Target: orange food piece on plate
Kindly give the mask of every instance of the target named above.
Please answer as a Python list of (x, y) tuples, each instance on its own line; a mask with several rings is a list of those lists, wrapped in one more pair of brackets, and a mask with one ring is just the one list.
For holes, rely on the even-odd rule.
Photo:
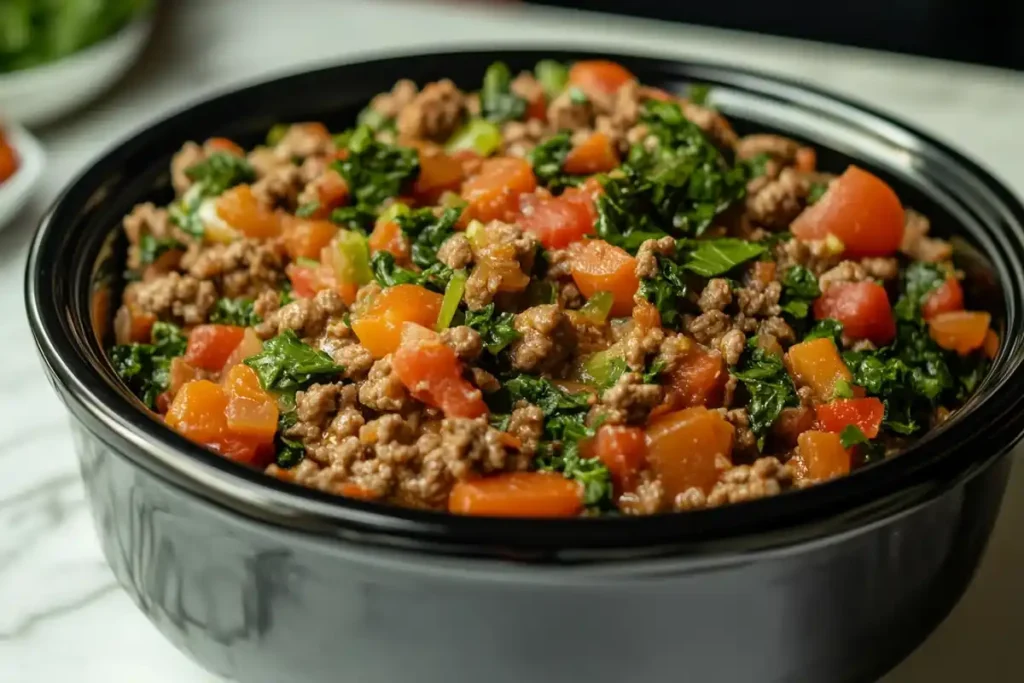
[(848, 426), (855, 426), (869, 438), (874, 438), (878, 435), (884, 415), (885, 408), (881, 400), (875, 397), (863, 397), (865, 398), (838, 399), (816, 407), (817, 419), (822, 429), (829, 432), (840, 433)]
[(576, 62), (570, 67), (568, 82), (570, 86), (575, 86), (588, 93), (614, 94), (623, 84), (636, 79), (632, 73), (620, 64), (607, 60), (584, 60)]
[(282, 229), (282, 215), (260, 203), (253, 194), (250, 185), (242, 184), (225, 190), (215, 201), (217, 215), (232, 227), (248, 237), (259, 239), (266, 239), (278, 236)]
[(819, 338), (792, 345), (785, 356), (785, 364), (792, 378), (798, 385), (810, 387), (819, 402), (827, 402), (834, 397), (836, 382), (840, 380), (852, 381), (852, 374), (843, 361), (832, 339)]
[(285, 247), (289, 255), (293, 260), (298, 258), (317, 259), (322, 249), (328, 245), (338, 232), (337, 226), (329, 221), (325, 220), (296, 218), (288, 216), (284, 221), (283, 236)]
[(375, 358), (380, 358), (395, 351), (400, 345), (404, 323), (413, 323), (428, 328), (434, 328), (443, 298), (440, 294), (416, 285), (404, 284), (388, 288), (379, 293), (364, 305), (360, 302), (359, 310), (353, 312), (351, 326), (363, 346), (368, 349)]
[(213, 372), (221, 370), (228, 358), (242, 340), (245, 328), (238, 326), (214, 324), (198, 325), (190, 331), (186, 351), (184, 358), (192, 366)]
[(849, 282), (834, 284), (813, 303), (814, 317), (819, 320), (830, 318), (838, 320), (843, 326), (843, 333), (853, 339), (866, 339), (879, 346), (885, 346), (893, 340), (896, 334), (896, 325), (885, 288), (874, 282)]
[(984, 345), (991, 320), (990, 314), (986, 312), (966, 311), (954, 311), (937, 314), (928, 321), (930, 337), (941, 347), (965, 355), (980, 348)]
[(392, 361), (392, 367), (397, 377), (413, 396), (424, 403), (441, 409), (447, 417), (457, 417), (472, 418), (487, 414), (487, 407), (483, 400), (481, 391), (462, 376), (462, 365), (453, 349), (441, 342), (439, 338), (428, 335), (421, 339), (411, 340), (406, 339), (394, 354)]
[(850, 451), (842, 446), (838, 433), (811, 430), (803, 433), (798, 438), (798, 452), (795, 456), (798, 460), (795, 469), (806, 478), (814, 480), (825, 480), (850, 473), (852, 466), (852, 460)]
[(532, 472), (511, 472), (474, 480), (458, 482), (451, 490), (448, 503), (449, 511), (456, 514), (503, 517), (572, 517), (578, 515), (583, 509), (582, 493), (579, 484), (554, 473)]
[(563, 164), (563, 171), (576, 175), (588, 175), (610, 171), (619, 165), (619, 157), (611, 139), (606, 133), (595, 132), (582, 142), (571, 149), (567, 155)]
[(595, 454), (608, 468), (612, 476), (616, 491), (620, 493), (634, 489), (637, 474), (643, 467), (646, 461), (646, 437), (643, 428), (618, 425), (603, 425), (598, 429), (594, 447)]
[(581, 292), (588, 298), (600, 291), (612, 293), (614, 302), (611, 312), (613, 316), (629, 316), (633, 306), (633, 297), (639, 286), (639, 280), (635, 273), (636, 260), (624, 250), (601, 240), (588, 240), (580, 244), (571, 257), (571, 268), (573, 280)]
[(647, 428), (647, 460), (651, 468), (658, 476), (668, 496), (673, 497), (693, 487), (699, 488), (705, 493), (709, 493), (717, 481), (722, 467), (730, 463), (735, 429), (716, 411), (711, 411), (703, 407), (692, 407), (658, 416)]
[(531, 165), (527, 160), (514, 157), (498, 157), (483, 160), (477, 173), (465, 181), (461, 187), (461, 196), (467, 203), (463, 215), (466, 220), (476, 219), (486, 223), (492, 220), (503, 219), (517, 211), (520, 195), (535, 191), (537, 184)]

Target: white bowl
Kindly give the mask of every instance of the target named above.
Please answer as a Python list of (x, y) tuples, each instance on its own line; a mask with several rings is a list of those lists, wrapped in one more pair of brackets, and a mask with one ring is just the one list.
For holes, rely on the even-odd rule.
[(45, 154), (39, 142), (22, 127), (11, 122), (0, 124), (8, 142), (13, 148), (18, 159), (18, 168), (12, 176), (0, 184), (0, 231), (13, 218), (29, 199), (40, 178), (45, 165)]
[(26, 125), (37, 125), (50, 122), (93, 98), (110, 86), (128, 70), (144, 47), (153, 23), (151, 14), (135, 20), (113, 35), (96, 44), (51, 63), (0, 75), (0, 113), (6, 121), (17, 121)]

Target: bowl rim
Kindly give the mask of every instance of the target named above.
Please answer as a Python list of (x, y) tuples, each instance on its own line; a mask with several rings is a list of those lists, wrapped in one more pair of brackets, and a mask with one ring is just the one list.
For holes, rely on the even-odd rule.
[[(456, 50), (391, 52), (356, 61), (296, 70), (218, 93), (189, 104), (129, 135), (107, 150), (69, 184), (42, 218), (32, 243), (26, 269), (26, 304), (32, 333), (52, 381), (72, 412), (93, 430), (117, 442), (119, 454), (178, 487), (223, 508), (282, 527), (366, 543), (406, 547), (443, 554), (500, 555), (511, 549), (563, 560), (605, 561), (654, 555), (740, 552), (801, 542), (855, 528), (905, 511), (965, 482), (1006, 452), (1024, 431), (1024, 394), (997, 390), (1024, 380), (1024, 320), (1013, 296), (1017, 288), (1006, 287), (1006, 336), (981, 392), (941, 430), (943, 452), (916, 459), (911, 454), (939, 446), (933, 429), (898, 457), (830, 482), (769, 499), (686, 513), (637, 518), (561, 519), (508, 519), (467, 517), (352, 500), (290, 484), (229, 462), (168, 429), (113, 387), (63, 326), (63, 314), (46, 294), (41, 256), (57, 231), (57, 216), (71, 209), (69, 195), (96, 185), (100, 175), (124, 150), (141, 148), (163, 129), (195, 116), (202, 108), (318, 74), (398, 68), (418, 60), (475, 60), (482, 64), (511, 55), (569, 60), (600, 57), (617, 60), (638, 72), (659, 73), (682, 82), (722, 83), (774, 97), (846, 123), (866, 126), (888, 138), (909, 141), (952, 169), (978, 201), (994, 205), (987, 218), (995, 216), (1015, 232), (1017, 250), (1024, 253), (1024, 207), (1002, 183), (976, 163), (914, 127), (864, 105), (792, 79), (720, 63), (607, 51), (575, 45), (562, 49), (534, 46), (461, 47)], [(1021, 255), (1009, 269), (1020, 272)]]

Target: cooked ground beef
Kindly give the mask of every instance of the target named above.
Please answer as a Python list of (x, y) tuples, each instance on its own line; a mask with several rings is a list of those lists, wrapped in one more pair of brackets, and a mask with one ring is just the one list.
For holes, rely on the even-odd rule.
[[(920, 311), (935, 287), (959, 276), (949, 242), (929, 236), (928, 218), (906, 209), (898, 253), (896, 211), (878, 212), (890, 246), (856, 244), (866, 225), (816, 225), (812, 204), (827, 201), (847, 177), (817, 171), (815, 151), (799, 141), (767, 132), (738, 137), (720, 111), (639, 83), (623, 71), (616, 87), (587, 78), (548, 96), (549, 81), (494, 68), (487, 93), (464, 93), (448, 79), (418, 85), (405, 79), (370, 101), (359, 136), (334, 134), (318, 122), (275, 127), (265, 144), (246, 153), (229, 141), (186, 142), (170, 163), (174, 205), (139, 204), (123, 219), (129, 276), (116, 317), (112, 363), (134, 392), (174, 428), (225, 456), (263, 468), (269, 475), (342, 496), (471, 514), (498, 486), (511, 499), (543, 480), (545, 495), (564, 496), (567, 512), (647, 514), (708, 508), (762, 498), (844, 474), (861, 463), (863, 452), (845, 449), (836, 417), (870, 406), (854, 423), (878, 430), (873, 449), (889, 458), (910, 441), (878, 416), (931, 426), (947, 419), (970, 389), (958, 374), (984, 370), (983, 351), (962, 355), (941, 346)], [(895, 357), (886, 378), (941, 373), (956, 377), (937, 399), (903, 387), (887, 407), (869, 379)], [(852, 299), (835, 308), (836, 323), (819, 324), (818, 293), (838, 297), (846, 289), (872, 293), (870, 307)], [(451, 136), (464, 125), (481, 133), (466, 150)], [(700, 155), (702, 185), (691, 185), (693, 154)], [(239, 412), (261, 423), (236, 433)], [(530, 514), (527, 497), (503, 514)], [(877, 287), (836, 288), (840, 283), (878, 283)], [(199, 434), (191, 410), (209, 422)]]

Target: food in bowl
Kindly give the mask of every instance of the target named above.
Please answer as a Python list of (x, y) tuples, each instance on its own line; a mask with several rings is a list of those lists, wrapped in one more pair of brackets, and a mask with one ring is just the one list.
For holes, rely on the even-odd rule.
[(951, 415), (979, 383), (999, 344), (987, 312), (968, 310), (951, 244), (928, 235), (928, 219), (903, 205), (883, 179), (853, 165), (836, 175), (818, 170), (814, 148), (767, 132), (739, 137), (698, 87), (682, 97), (639, 84), (621, 65), (604, 61), (544, 62), (514, 78), (501, 62), (488, 67), (479, 92), (465, 93), (446, 79), (419, 87), (405, 80), (373, 99), (352, 129), (335, 135), (319, 122), (277, 126), (251, 151), (223, 138), (187, 143), (170, 163), (176, 198), (167, 208), (141, 203), (124, 219), (130, 280), (115, 318), (111, 363), (130, 389), (171, 428), (222, 455), (288, 481), (344, 496), (473, 515), (558, 516), (685, 511), (756, 499), (841, 476), (892, 455)]
[(0, 184), (4, 183), (15, 174), (19, 166), (19, 158), (13, 146), (4, 131), (0, 126)]

